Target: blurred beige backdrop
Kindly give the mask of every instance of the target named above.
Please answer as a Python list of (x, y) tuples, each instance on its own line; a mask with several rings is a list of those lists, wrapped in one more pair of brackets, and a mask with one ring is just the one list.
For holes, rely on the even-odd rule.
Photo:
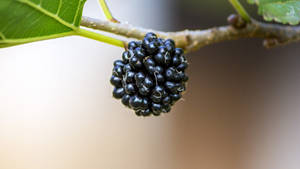
[[(133, 112), (123, 107), (120, 102), (111, 98), (112, 87), (109, 83), (113, 60), (120, 58), (123, 49), (79, 37), (69, 37), (34, 43), (0, 50), (0, 169), (154, 169), (300, 169), (300, 137), (299, 130), (300, 114), (299, 87), (300, 65), (298, 43), (287, 47), (268, 50), (262, 49), (260, 41), (246, 40), (223, 43), (204, 48), (189, 56), (190, 66), (189, 70), (190, 80), (187, 92), (182, 101), (176, 104), (171, 113), (160, 117), (141, 118), (135, 116)], [(115, 16), (121, 20), (137, 25), (160, 30), (177, 30), (187, 28), (206, 28), (213, 25), (225, 24), (225, 16), (233, 11), (226, 1), (166, 0), (162, 1), (156, 0), (147, 1), (135, 0), (109, 0), (108, 3)], [(88, 0), (83, 15), (103, 18), (95, 0)], [(215, 7), (219, 12), (215, 12)]]

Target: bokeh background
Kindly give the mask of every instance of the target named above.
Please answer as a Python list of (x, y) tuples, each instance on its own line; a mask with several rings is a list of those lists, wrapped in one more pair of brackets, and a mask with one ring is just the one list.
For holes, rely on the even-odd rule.
[[(80, 37), (69, 37), (24, 45), (0, 50), (0, 169), (132, 169), (274, 169), (300, 169), (300, 134), (299, 130), (300, 118), (300, 74), (299, 43), (267, 50), (261, 46), (262, 41), (253, 39), (225, 42), (209, 46), (188, 55), (190, 66), (188, 71), (190, 78), (188, 89), (182, 101), (176, 104), (171, 113), (158, 117), (141, 118), (135, 116), (133, 112), (123, 107), (120, 102), (111, 97), (112, 88), (109, 82), (113, 61), (121, 57), (122, 49)], [(187, 29), (201, 29), (226, 24), (226, 17), (234, 11), (227, 1), (221, 0), (202, 1), (192, 0), (153, 0), (149, 1), (133, 0), (109, 0), (108, 3), (115, 16), (120, 20), (148, 28), (169, 31)], [(83, 15), (104, 18), (95, 0), (88, 0)], [(255, 13), (256, 7), (247, 6), (251, 14), (260, 19)]]

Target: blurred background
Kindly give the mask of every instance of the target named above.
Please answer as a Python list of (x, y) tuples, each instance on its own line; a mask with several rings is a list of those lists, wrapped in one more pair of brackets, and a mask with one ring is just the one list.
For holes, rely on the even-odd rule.
[[(205, 47), (188, 55), (190, 66), (188, 70), (190, 78), (187, 91), (183, 99), (175, 105), (171, 113), (159, 117), (139, 118), (132, 111), (123, 107), (120, 102), (111, 97), (112, 87), (109, 82), (113, 61), (121, 57), (123, 49), (80, 37), (69, 37), (59, 39), (44, 41), (0, 50), (0, 169), (128, 169), (240, 169), (300, 169), (300, 134), (299, 130), (300, 116), (300, 74), (299, 43), (268, 50), (262, 47), (262, 41), (253, 39), (225, 42)], [(228, 2), (223, 0), (200, 1), (194, 0), (153, 0), (149, 1), (133, 0), (107, 0), (115, 17), (122, 21), (143, 27), (166, 31), (173, 31), (185, 29), (202, 29), (226, 24), (226, 17), (234, 11)], [(104, 18), (95, 0), (87, 0), (83, 15), (98, 18)], [(255, 7), (247, 5), (248, 11), (258, 19)]]

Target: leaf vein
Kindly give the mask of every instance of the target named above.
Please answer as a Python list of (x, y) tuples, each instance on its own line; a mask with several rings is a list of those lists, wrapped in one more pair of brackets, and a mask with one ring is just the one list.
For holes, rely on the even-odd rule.
[(59, 0), (59, 4), (58, 8), (56, 12), (56, 14), (58, 17), (62, 6), (62, 0)]
[(3, 43), (26, 43), (40, 40), (44, 40), (56, 38), (62, 37), (66, 36), (75, 35), (75, 32), (73, 31), (69, 32), (67, 32), (56, 34), (43, 36), (28, 38), (9, 39), (0, 39), (0, 44)]
[(5, 35), (1, 32), (0, 33), (0, 38), (4, 40), (6, 40), (6, 39)]
[(75, 17), (74, 16), (72, 24), (75, 25), (75, 23), (79, 14), (79, 10), (82, 2), (84, 1), (80, 0), (78, 3), (78, 6), (76, 10)]
[(72, 24), (67, 22), (67, 21), (64, 20), (60, 17), (55, 14), (52, 13), (41, 7), (41, 6), (34, 3), (28, 0), (16, 0), (19, 2), (27, 5), (31, 7), (48, 16), (54, 19), (67, 27), (68, 27), (74, 30), (77, 30), (78, 28)]

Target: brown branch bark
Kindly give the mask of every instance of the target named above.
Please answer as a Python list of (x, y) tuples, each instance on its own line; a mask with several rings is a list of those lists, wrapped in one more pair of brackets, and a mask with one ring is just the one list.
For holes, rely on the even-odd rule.
[(243, 28), (238, 28), (233, 25), (215, 27), (203, 30), (186, 30), (175, 32), (165, 32), (148, 29), (143, 28), (134, 26), (126, 23), (115, 23), (103, 20), (100, 20), (87, 17), (82, 17), (81, 25), (86, 27), (108, 32), (119, 35), (124, 36), (128, 38), (143, 39), (143, 36), (148, 32), (152, 32), (156, 33), (159, 37), (166, 38), (171, 38), (175, 41), (177, 46), (183, 48), (186, 52), (192, 51), (204, 46), (228, 40), (234, 40), (242, 38), (261, 38), (265, 39), (264, 44), (267, 47), (271, 47), (298, 41), (300, 40), (300, 26), (287, 26), (275, 24), (271, 24), (259, 22), (255, 20), (251, 20), (251, 22), (246, 24)]

